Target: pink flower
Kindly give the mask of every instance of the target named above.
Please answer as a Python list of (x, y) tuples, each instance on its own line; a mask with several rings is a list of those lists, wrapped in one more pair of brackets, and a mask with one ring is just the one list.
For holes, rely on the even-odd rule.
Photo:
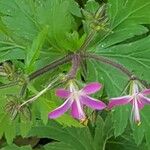
[(109, 104), (108, 103), (108, 108), (110, 108), (110, 109), (116, 106), (120, 105), (124, 105), (130, 103), (132, 106), (132, 110), (134, 121), (139, 124), (141, 123), (140, 118), (140, 112), (139, 114), (140, 109), (142, 109), (143, 108), (145, 104), (150, 104), (150, 98), (146, 97), (146, 95), (150, 94), (150, 89), (146, 89), (140, 92), (139, 93), (139, 88), (137, 84), (135, 83), (133, 83), (133, 85), (132, 90), (130, 95), (128, 95), (120, 97), (115, 98), (111, 98)]
[(85, 119), (86, 117), (83, 110), (83, 106), (85, 105), (92, 108), (93, 109), (101, 110), (105, 108), (107, 106), (103, 102), (93, 98), (89, 96), (91, 94), (96, 92), (101, 89), (101, 84), (95, 82), (93, 83), (87, 84), (83, 89), (79, 90), (78, 90), (76, 86), (71, 82), (70, 85), (69, 90), (61, 89), (57, 89), (56, 94), (58, 96), (67, 100), (60, 106), (51, 112), (49, 114), (49, 118), (54, 119), (52, 118), (56, 118), (62, 115), (70, 108), (71, 110), (71, 115), (75, 118), (79, 119), (80, 120)]

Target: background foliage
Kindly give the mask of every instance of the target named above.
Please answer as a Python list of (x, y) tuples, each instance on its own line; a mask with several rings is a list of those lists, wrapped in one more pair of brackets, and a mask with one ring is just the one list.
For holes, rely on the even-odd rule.
[[(107, 21), (103, 27), (103, 19), (99, 26), (101, 30), (97, 31), (94, 38), (88, 46), (87, 51), (94, 54), (108, 58), (127, 67), (130, 71), (143, 80), (150, 82), (150, 38), (149, 34), (150, 24), (150, 0), (110, 0), (106, 1), (96, 0), (9, 0), (0, 0), (0, 61), (1, 65), (5, 66), (5, 70), (0, 69), (0, 137), (0, 146), (2, 150), (28, 150), (32, 149), (51, 150), (109, 150), (113, 149), (118, 150), (150, 150), (150, 117), (149, 115), (150, 109), (148, 105), (141, 111), (142, 119), (142, 123), (139, 127), (129, 122), (130, 110), (130, 106), (124, 106), (118, 107), (113, 111), (98, 112), (98, 117), (94, 123), (89, 121), (87, 126), (85, 126), (66, 114), (54, 121), (48, 119), (48, 113), (54, 108), (60, 105), (61, 101), (55, 96), (55, 89), (47, 92), (30, 105), (24, 108), (16, 117), (13, 111), (6, 111), (6, 107), (13, 106), (14, 110), (17, 103), (21, 103), (37, 93), (56, 77), (60, 73), (67, 73), (70, 67), (69, 63), (46, 73), (32, 81), (28, 83), (26, 94), (22, 97), (21, 90), (24, 85), (27, 76), (46, 65), (70, 53), (73, 53), (79, 50), (87, 36), (90, 32), (93, 21), (93, 16), (99, 8), (105, 4), (105, 8)], [(85, 66), (80, 69), (77, 78), (84, 81), (82, 82), (98, 81), (104, 84), (103, 92), (97, 94), (96, 97), (102, 97), (107, 104), (109, 97), (119, 96), (128, 82), (128, 77), (118, 70), (107, 64), (97, 62), (91, 59), (88, 59)], [(1, 88), (4, 84), (14, 83), (16, 85), (5, 88)]]

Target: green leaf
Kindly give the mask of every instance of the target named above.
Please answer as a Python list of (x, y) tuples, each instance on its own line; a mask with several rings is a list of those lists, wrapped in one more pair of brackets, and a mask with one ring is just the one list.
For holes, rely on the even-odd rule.
[(129, 110), (130, 110), (128, 106), (120, 106), (122, 107), (115, 108), (114, 112), (113, 113), (113, 119), (114, 125), (113, 123), (114, 129), (114, 136), (116, 137), (120, 135), (124, 132), (131, 114)]
[(6, 30), (8, 30), (4, 23), (3, 23), (1, 15), (2, 16), (4, 15), (0, 13), (0, 29), (0, 33), (5, 33), (6, 35), (8, 31)]
[(95, 13), (99, 8), (100, 7), (98, 2), (97, 2), (94, 0), (88, 0), (85, 5), (85, 8), (84, 9), (89, 12), (93, 14), (95, 14)]
[(1, 125), (0, 132), (0, 137), (1, 139), (4, 133), (7, 122), (6, 117), (6, 115), (2, 114), (0, 114), (0, 119), (1, 117), (0, 121)]
[(107, 26), (106, 24), (106, 26), (110, 31), (107, 32), (101, 31), (101, 34), (98, 34), (98, 38), (96, 43), (98, 42), (102, 47), (106, 47), (119, 43), (135, 36), (143, 34), (149, 31), (144, 27), (141, 26), (141, 24), (149, 24), (150, 22), (150, 14), (149, 10), (150, 8), (150, 4), (149, 0), (138, 1), (136, 0), (129, 1), (119, 0), (109, 0), (107, 6), (108, 6), (107, 13), (109, 21)]
[(4, 25), (5, 26), (5, 30), (3, 29), (3, 31), (0, 35), (1, 40), (0, 41), (0, 49), (4, 51), (0, 52), (0, 62), (8, 60), (20, 59), (24, 59), (25, 57), (25, 52), (24, 50), (26, 46), (29, 42), (28, 40), (32, 40), (32, 38), (34, 38), (36, 34), (36, 30), (35, 25), (33, 19), (33, 15), (31, 18), (32, 11), (29, 5), (27, 5), (27, 1), (15, 0), (16, 1), (2, 0), (0, 2), (0, 12), (4, 13), (3, 14), (1, 18), (1, 23), (3, 26), (4, 29)]
[[(150, 73), (149, 71), (150, 67), (150, 54), (149, 56), (150, 51), (149, 47), (150, 37), (147, 37), (142, 39), (135, 42), (133, 42), (129, 44), (122, 44), (107, 48), (102, 48), (98, 47), (96, 51), (98, 55), (106, 57), (120, 64), (122, 64), (137, 76), (142, 79), (149, 81), (150, 81), (149, 75)], [(99, 63), (94, 62), (94, 67), (96, 71), (99, 74), (104, 78), (104, 80), (106, 91), (109, 97), (116, 97), (121, 95), (121, 90), (122, 92), (127, 84), (127, 76), (123, 75), (118, 69), (111, 67), (111, 65), (103, 64), (102, 63), (98, 64)], [(125, 109), (121, 106), (115, 110), (114, 117), (115, 136), (117, 136), (123, 133), (123, 132), (126, 127), (128, 118), (130, 117), (129, 110), (123, 110)], [(140, 139), (138, 141), (136, 138), (137, 143), (139, 143)], [(93, 76), (93, 80), (95, 80), (94, 78)]]
[(102, 150), (105, 148), (107, 140), (113, 136), (113, 132), (112, 119), (110, 115), (108, 115), (104, 123), (103, 119), (99, 116), (98, 117), (96, 123), (95, 133), (93, 141), (94, 148), (97, 150), (101, 149)]
[[(91, 147), (91, 140), (90, 133), (86, 132), (86, 128), (85, 130), (82, 128), (65, 128), (61, 126), (57, 123), (53, 122), (50, 122), (50, 124), (46, 126), (40, 125), (36, 127), (34, 127), (31, 131), (30, 136), (45, 137), (54, 139), (58, 141), (60, 141), (68, 145), (65, 147), (71, 146), (73, 150), (74, 148), (80, 150), (92, 150)], [(88, 139), (88, 143), (87, 141)]]
[(143, 124), (143, 123), (139, 125), (141, 126), (137, 126), (137, 124), (134, 124), (132, 128), (133, 130), (133, 137), (135, 141), (136, 144), (139, 145), (142, 143), (144, 136), (144, 129)]
[(28, 49), (26, 53), (27, 53), (26, 60), (26, 68), (29, 73), (31, 69), (32, 71), (33, 64), (36, 60), (36, 58), (37, 60), (40, 54), (40, 51), (45, 41), (47, 34), (48, 30), (48, 26), (47, 26), (43, 28), (39, 33), (35, 40), (34, 39), (31, 47), (31, 48)]
[[(0, 12), (4, 13), (5, 15), (6, 16), (2, 17), (2, 20), (9, 30), (10, 30), (17, 41), (21, 41), (24, 39), (29, 40), (34, 39), (34, 38), (36, 34), (36, 30), (37, 30), (36, 26), (34, 13), (32, 7), (31, 8), (28, 1), (17, 0), (11, 1), (13, 0), (1, 0), (0, 3)], [(22, 37), (22, 39), (19, 39), (19, 37)]]
[(47, 149), (51, 149), (60, 150), (60, 148), (64, 149), (71, 150), (71, 149), (76, 150), (102, 150), (102, 149), (105, 145), (107, 140), (112, 136), (112, 131), (111, 120), (109, 116), (105, 121), (105, 123), (99, 116), (94, 127), (92, 127), (95, 131), (94, 137), (91, 133), (88, 127), (80, 128), (68, 127), (64, 127), (55, 122), (52, 122), (52, 121), (46, 126), (38, 125), (38, 126), (33, 128), (30, 133), (30, 136), (45, 137), (53, 139), (59, 141), (59, 142), (50, 143), (44, 147)]
[(4, 133), (6, 140), (8, 144), (12, 144), (14, 137), (15, 139), (16, 134), (16, 130), (15, 121), (14, 123), (11, 119), (10, 121), (10, 116), (7, 114), (1, 114), (0, 122), (1, 126), (0, 130), (0, 134), (1, 138)]
[(44, 148), (46, 150), (77, 150), (68, 144), (67, 146), (67, 144), (62, 142), (53, 142), (53, 143), (45, 145)]
[[(99, 47), (97, 47), (96, 52), (98, 55), (106, 57), (120, 64), (121, 64), (127, 68), (137, 76), (142, 79), (149, 81), (150, 81), (149, 75), (150, 61), (150, 57), (149, 53), (150, 51), (149, 46), (150, 38), (149, 36), (147, 37), (142, 39), (135, 42), (133, 42), (129, 44), (124, 44), (118, 45), (108, 48), (104, 49)], [(109, 65), (109, 68), (112, 70), (107, 70), (106, 73), (110, 75), (110, 73), (112, 78), (112, 75), (116, 75), (115, 76), (113, 79), (114, 85), (117, 84), (121, 84), (118, 87), (121, 91), (122, 90), (124, 89), (121, 87), (125, 86), (125, 80), (126, 82), (127, 80), (127, 76), (123, 75), (117, 68), (115, 68), (116, 72), (117, 73), (113, 74), (111, 65)], [(114, 96), (114, 95), (111, 91), (108, 91), (110, 95)], [(106, 82), (112, 84), (109, 78), (109, 82)], [(114, 88), (117, 90), (117, 86)], [(120, 95), (115, 95), (115, 96), (119, 96)], [(100, 64), (99, 67), (100, 69)], [(123, 83), (124, 81), (124, 84), (121, 83)], [(106, 64), (105, 66), (107, 66)], [(126, 83), (127, 85), (127, 82)]]
[(125, 25), (129, 26), (133, 24), (149, 24), (150, 22), (150, 11), (149, 13), (150, 5), (150, 1), (148, 0), (137, 1), (137, 0), (128, 1), (120, 0), (109, 0), (108, 5), (109, 3), (109, 17), (111, 21), (112, 28), (114, 29), (121, 25)]
[[(123, 88), (125, 88), (127, 82), (127, 78), (126, 77), (123, 73), (118, 71), (118, 70), (115, 69), (117, 68), (110, 67), (110, 65), (105, 64), (93, 61), (94, 60), (90, 60), (89, 62), (88, 60), (88, 67), (87, 82), (98, 81), (101, 83), (103, 83), (104, 89), (105, 89), (108, 96), (111, 97), (118, 96), (123, 90)], [(90, 67), (91, 65), (92, 70), (91, 72)], [(117, 74), (117, 79), (116, 77)]]
[(11, 116), (10, 114), (9, 116), (10, 112), (7, 112), (5, 108), (6, 108), (6, 104), (11, 100), (6, 96), (14, 96), (14, 94), (18, 94), (18, 88), (19, 90), (18, 86), (14, 86), (14, 87), (7, 88), (5, 89), (1, 89), (0, 92), (1, 93), (0, 96), (0, 104), (1, 102), (0, 111), (0, 122), (1, 126), (0, 131), (0, 136), (1, 138), (4, 134), (4, 136), (8, 144), (12, 144), (13, 140), (16, 136), (18, 129), (17, 131), (18, 127), (18, 123), (17, 120), (12, 120)]
[(13, 144), (13, 145), (6, 146), (0, 149), (1, 150), (32, 150), (31, 146), (25, 146), (19, 147)]
[(150, 133), (149, 131), (150, 125), (150, 119), (149, 115), (150, 111), (149, 110), (149, 106), (145, 106), (143, 110), (139, 113), (141, 113), (141, 120), (142, 122), (139, 128), (139, 131), (137, 132), (135, 133), (137, 134), (139, 132), (139, 135), (142, 136), (138, 138), (140, 138), (138, 145), (142, 140), (143, 134), (145, 135), (146, 141), (148, 148), (149, 150), (150, 148), (150, 135), (149, 137)]
[(33, 123), (32, 122), (31, 117), (31, 113), (29, 109), (30, 108), (23, 108), (22, 112), (20, 112), (19, 117), (20, 117), (19, 120), (20, 118), (19, 122), (20, 134), (22, 137), (26, 137), (29, 132), (31, 128)]
[[(59, 0), (48, 0), (44, 1), (40, 1), (41, 5), (37, 8), (37, 19), (39, 23), (41, 26), (45, 26), (45, 25), (49, 26), (49, 32), (48, 30), (49, 40), (50, 44), (55, 48), (60, 51), (69, 50), (73, 48), (67, 45), (70, 43), (70, 39), (68, 40), (66, 36), (69, 32), (70, 33), (75, 30), (75, 24), (76, 26), (74, 19), (71, 14), (70, 10), (74, 7), (75, 7), (75, 12), (71, 12), (74, 14), (78, 14), (76, 9), (78, 9), (80, 8), (77, 8), (77, 4), (76, 3), (71, 0), (63, 0), (65, 1)], [(70, 3), (72, 4), (74, 3), (74, 6), (72, 5), (70, 5)]]
[(130, 27), (126, 27), (122, 28), (121, 26), (120, 30), (118, 27), (116, 31), (114, 31), (111, 33), (109, 35), (106, 39), (99, 44), (99, 46), (104, 48), (105, 46), (105, 48), (113, 45), (126, 40), (127, 39), (129, 39), (135, 36), (141, 35), (148, 32), (148, 29), (145, 27), (141, 25), (131, 25)]
[[(48, 116), (49, 112), (50, 112), (54, 109), (60, 105), (60, 103), (61, 102), (57, 101), (57, 97), (55, 95), (55, 101), (53, 101), (54, 99), (54, 95), (52, 101), (50, 97), (49, 98), (44, 96), (45, 97), (40, 97), (36, 103), (36, 108), (37, 106), (39, 113), (40, 111), (40, 116), (42, 120), (45, 125), (48, 123), (48, 118), (49, 120)], [(69, 126), (82, 127), (82, 125), (76, 120), (71, 117), (70, 114), (65, 114), (60, 117), (55, 120), (57, 121), (61, 124), (65, 126)]]
[(78, 17), (82, 17), (81, 11), (79, 7), (78, 3), (73, 0), (68, 1), (70, 2), (70, 12), (74, 15)]
[(146, 145), (144, 141), (141, 145), (137, 146), (134, 141), (132, 137), (131, 133), (127, 133), (129, 134), (124, 134), (115, 139), (113, 138), (112, 138), (107, 142), (106, 149), (109, 150), (113, 150), (111, 149), (118, 150), (148, 150)]
[(5, 137), (7, 141), (8, 144), (12, 144), (13, 140), (16, 136), (16, 126), (14, 121), (11, 121), (9, 117), (5, 120), (7, 121), (7, 125), (5, 124), (6, 125), (5, 130)]
[(1, 52), (0, 53), (0, 63), (8, 60), (14, 60), (21, 59), (25, 59), (25, 52), (24, 51), (17, 48), (13, 49), (9, 50), (11, 51)]

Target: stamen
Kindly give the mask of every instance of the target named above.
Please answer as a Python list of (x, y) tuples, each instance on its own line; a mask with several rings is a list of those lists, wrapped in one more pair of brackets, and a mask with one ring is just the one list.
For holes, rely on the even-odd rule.
[(141, 121), (137, 120), (139, 121), (136, 121), (138, 127), (139, 126), (141, 125)]

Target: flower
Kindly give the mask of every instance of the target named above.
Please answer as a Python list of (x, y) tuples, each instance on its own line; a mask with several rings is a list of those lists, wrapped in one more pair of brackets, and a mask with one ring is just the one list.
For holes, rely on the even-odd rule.
[(131, 94), (124, 96), (115, 98), (111, 98), (109, 104), (108, 103), (108, 108), (110, 109), (116, 106), (120, 105), (124, 105), (130, 103), (132, 106), (132, 112), (134, 120), (138, 125), (141, 123), (140, 116), (140, 109), (142, 109), (143, 108), (145, 104), (150, 104), (150, 98), (146, 97), (149, 93), (150, 95), (150, 89), (145, 89), (140, 92), (139, 91), (139, 87), (137, 83), (133, 82), (133, 85), (131, 90)]
[(66, 101), (60, 106), (51, 112), (49, 114), (49, 118), (53, 119), (58, 117), (62, 115), (70, 108), (71, 110), (71, 115), (75, 118), (80, 120), (84, 120), (86, 118), (85, 114), (83, 110), (83, 106), (85, 105), (92, 108), (93, 109), (101, 110), (105, 108), (107, 106), (103, 102), (93, 98), (89, 96), (91, 94), (96, 92), (101, 89), (101, 84), (100, 84), (96, 82), (91, 83), (86, 85), (83, 89), (79, 90), (78, 89), (76, 85), (72, 82), (70, 82), (69, 90), (61, 89), (57, 89), (56, 91), (56, 95), (62, 98), (66, 99)]

